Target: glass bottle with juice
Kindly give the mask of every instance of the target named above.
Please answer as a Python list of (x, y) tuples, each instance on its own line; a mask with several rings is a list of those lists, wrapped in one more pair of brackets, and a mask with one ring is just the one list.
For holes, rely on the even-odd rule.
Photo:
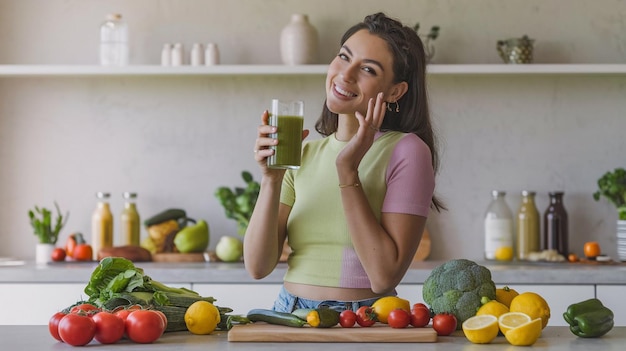
[(512, 213), (505, 200), (506, 192), (495, 190), (492, 193), (492, 200), (487, 209), (484, 219), (484, 223), (485, 259), (490, 260), (496, 260), (509, 261), (513, 259), (514, 253), (514, 229)]
[(517, 214), (517, 233), (516, 258), (519, 260), (528, 260), (529, 253), (539, 251), (540, 247), (540, 217), (535, 202), (535, 197), (536, 193), (532, 191), (523, 190), (521, 204)]
[(121, 237), (123, 245), (140, 246), (140, 217), (136, 205), (137, 193), (125, 192), (124, 191), (123, 196), (125, 200), (124, 208), (120, 216), (121, 228)]
[(98, 192), (96, 195), (98, 199), (98, 203), (92, 217), (92, 237), (93, 259), (97, 260), (100, 249), (113, 246), (113, 217), (109, 203), (110, 193)]

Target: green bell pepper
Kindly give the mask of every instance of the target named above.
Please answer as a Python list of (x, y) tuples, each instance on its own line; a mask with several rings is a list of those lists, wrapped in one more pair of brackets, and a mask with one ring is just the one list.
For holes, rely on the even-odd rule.
[(569, 306), (563, 316), (565, 320), (569, 325), (572, 333), (580, 337), (588, 338), (599, 337), (609, 332), (614, 327), (614, 314), (610, 309), (603, 305), (601, 301), (595, 298), (592, 298)]

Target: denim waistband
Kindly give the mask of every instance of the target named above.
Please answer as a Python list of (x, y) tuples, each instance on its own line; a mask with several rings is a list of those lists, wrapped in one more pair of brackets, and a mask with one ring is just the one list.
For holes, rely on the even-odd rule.
[(294, 295), (287, 291), (283, 285), (274, 303), (273, 310), (277, 311), (290, 313), (299, 308), (316, 308), (326, 306), (340, 312), (344, 310), (351, 310), (355, 311), (362, 306), (370, 306), (381, 297), (379, 297), (354, 301), (320, 300), (314, 300), (302, 298)]

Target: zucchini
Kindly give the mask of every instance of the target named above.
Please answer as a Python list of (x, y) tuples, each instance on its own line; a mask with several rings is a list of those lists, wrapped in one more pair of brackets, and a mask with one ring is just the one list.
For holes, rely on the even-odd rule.
[(280, 312), (267, 309), (254, 309), (248, 312), (247, 317), (250, 321), (255, 322), (267, 322), (265, 323), (280, 325), (292, 327), (302, 327), (307, 323), (292, 313)]
[(144, 225), (147, 227), (161, 223), (171, 220), (175, 220), (178, 221), (182, 218), (186, 218), (186, 211), (181, 209), (171, 208), (173, 209), (168, 209), (161, 212), (149, 218), (144, 221)]
[(153, 308), (164, 313), (167, 319), (167, 324), (165, 332), (188, 331), (184, 318), (187, 308), (183, 307), (171, 306), (162, 306), (158, 305)]

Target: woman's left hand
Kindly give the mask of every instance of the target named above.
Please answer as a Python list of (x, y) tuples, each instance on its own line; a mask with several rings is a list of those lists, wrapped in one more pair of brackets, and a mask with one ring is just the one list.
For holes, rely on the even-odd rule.
[(356, 133), (340, 153), (335, 161), (338, 168), (346, 167), (346, 169), (356, 171), (362, 159), (373, 143), (375, 134), (379, 129), (384, 119), (386, 108), (386, 103), (382, 92), (377, 94), (375, 101), (372, 97), (368, 103), (368, 108), (365, 117), (358, 110), (355, 114), (359, 122), (359, 128)]

